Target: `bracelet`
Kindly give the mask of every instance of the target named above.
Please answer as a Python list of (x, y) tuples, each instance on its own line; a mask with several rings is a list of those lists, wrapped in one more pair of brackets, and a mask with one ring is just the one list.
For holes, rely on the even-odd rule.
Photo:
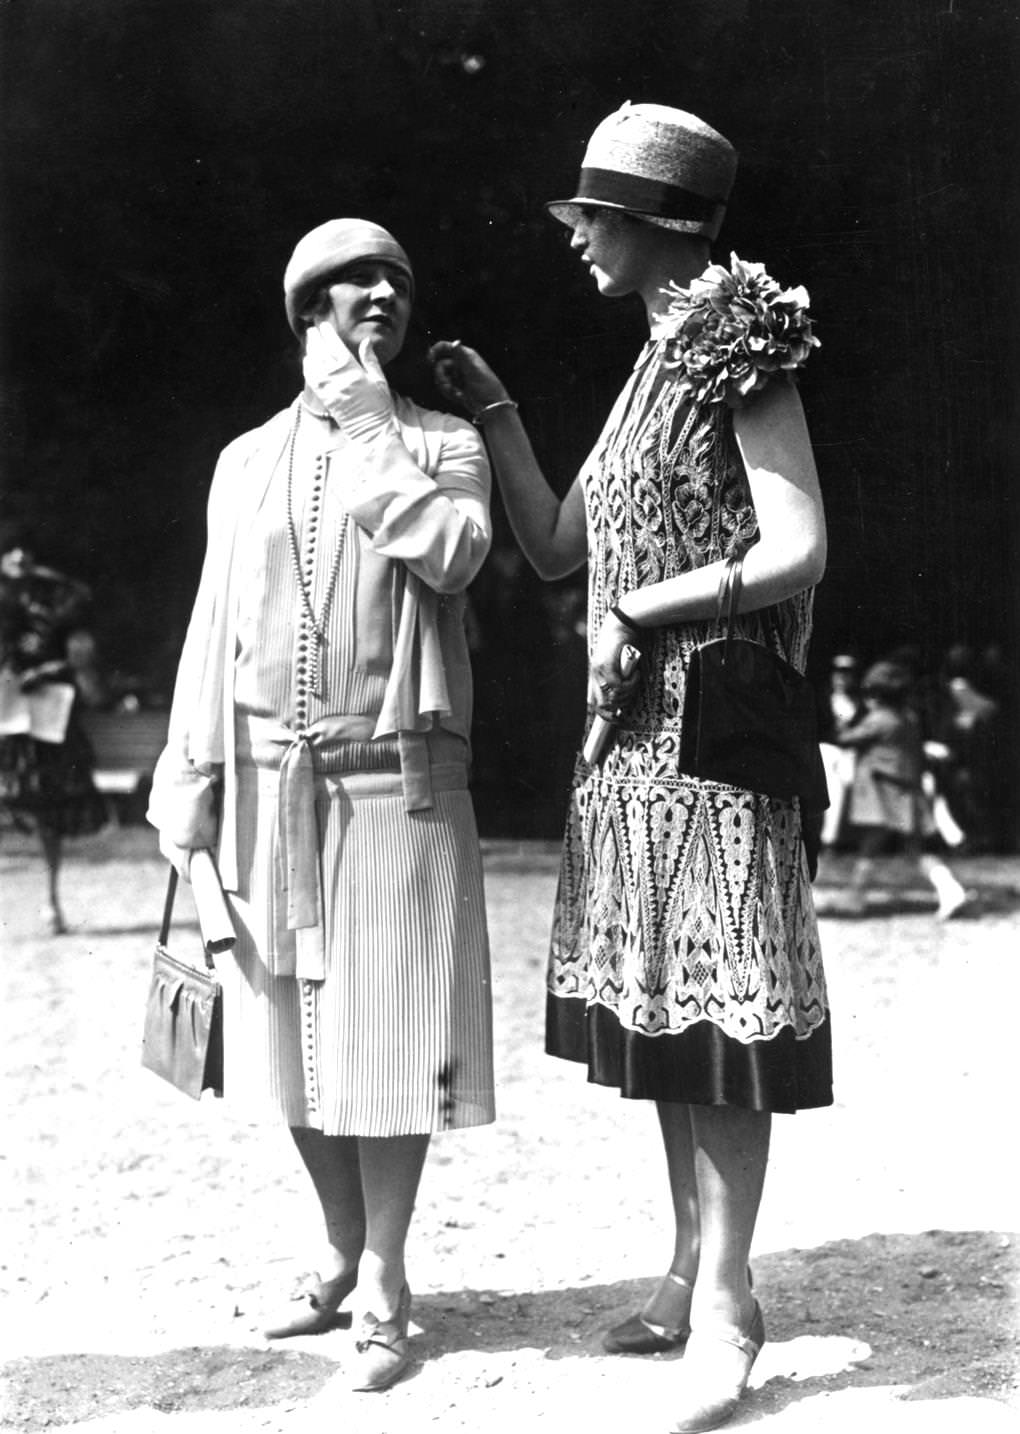
[(645, 630), (636, 622), (625, 614), (619, 606), (611, 606), (609, 609), (610, 614), (616, 618), (619, 623), (635, 634), (643, 634)]
[(518, 410), (519, 404), (508, 397), (493, 402), (484, 406), (471, 416), (472, 423), (479, 427), (483, 427), (483, 416), (488, 413), (506, 407)]

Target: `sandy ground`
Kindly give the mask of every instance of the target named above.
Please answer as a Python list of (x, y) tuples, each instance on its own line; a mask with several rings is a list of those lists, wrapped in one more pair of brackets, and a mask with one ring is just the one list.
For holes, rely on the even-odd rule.
[[(499, 1119), (494, 1127), (435, 1140), (410, 1241), (415, 1368), (385, 1395), (349, 1394), (342, 1373), (348, 1330), (271, 1347), (259, 1336), (261, 1314), (312, 1259), (317, 1215), (285, 1135), (235, 1124), (215, 1100), (192, 1103), (138, 1067), (140, 1026), (163, 877), (150, 832), (131, 826), (74, 847), (64, 880), (71, 935), (41, 936), (42, 870), (26, 843), (6, 831), (0, 839), (3, 1059), (8, 1124), (2, 1146), (3, 1429), (86, 1431), (90, 1434), (264, 1434), (583, 1430), (667, 1431), (676, 1357), (628, 1360), (601, 1354), (601, 1331), (640, 1302), (670, 1257), (664, 1178), (652, 1111), (587, 1086), (578, 1070), (541, 1053), (542, 973), (557, 854), (545, 844), (489, 844), (485, 850), (495, 966)], [(1014, 1036), (1020, 967), (1020, 859), (979, 859), (959, 866), (976, 899), (973, 914), (937, 927), (928, 894), (912, 884), (888, 895), (866, 918), (822, 917), (835, 1023), (838, 1103), (830, 1110), (780, 1118), (754, 1255), (755, 1279), (770, 1333), (734, 1429), (752, 1424), (781, 1431), (980, 1431), (1019, 1428), (1016, 1285), (1019, 1217), (1015, 1168)], [(823, 911), (838, 903), (838, 865), (817, 890)]]

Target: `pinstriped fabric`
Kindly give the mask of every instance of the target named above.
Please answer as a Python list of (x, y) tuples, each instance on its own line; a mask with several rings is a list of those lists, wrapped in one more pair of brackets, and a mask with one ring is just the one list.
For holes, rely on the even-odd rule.
[(243, 731), (247, 716), (268, 717), (291, 726), (332, 713), (374, 715), (382, 699), (386, 679), (353, 672), (353, 620), (357, 564), (354, 535), (326, 480), (326, 424), (302, 422), (294, 462), (293, 511), (316, 618), (323, 612), (338, 544), (344, 543), (326, 626), (320, 697), (310, 693), (306, 679), (310, 637), (290, 554), (286, 510), (286, 454), (245, 543), (235, 691), (238, 722), (238, 833), (240, 889), (233, 903), (239, 938), (232, 969), (222, 971), (225, 999), (226, 1097), (240, 1112), (341, 1135), (385, 1136), (469, 1127), (494, 1119), (489, 960), (481, 864), (472, 806), (466, 787), (466, 743), (446, 732), (428, 734), (430, 757), (439, 780), (431, 810), (406, 811), (396, 740), (340, 742), (330, 753), (329, 772), (315, 775), (327, 955), (326, 979), (313, 982), (272, 974), (278, 946), (289, 937), (279, 911), (278, 771), (254, 762)]
[[(301, 646), (311, 641), (293, 566), (287, 522), (287, 455), (272, 478), (264, 501), (245, 540), (241, 555), (246, 577), (239, 585), (238, 646), (234, 700), (239, 712), (281, 719), (291, 726), (297, 716)], [(322, 422), (306, 416), (298, 431), (294, 459), (293, 510), (305, 579), (310, 581), (312, 607), (319, 616), (326, 603), (337, 547), (343, 547), (329, 614), (323, 660), (323, 698), (306, 693), (308, 722), (331, 713), (376, 714), (385, 691), (385, 677), (355, 671), (353, 616), (358, 571), (356, 534), (326, 477), (330, 429)], [(394, 741), (351, 754), (352, 770), (377, 768), (397, 762)]]

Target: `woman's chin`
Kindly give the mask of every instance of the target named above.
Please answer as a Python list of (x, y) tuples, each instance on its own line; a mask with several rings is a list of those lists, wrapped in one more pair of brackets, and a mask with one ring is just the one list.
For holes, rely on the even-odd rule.
[(402, 338), (393, 332), (385, 329), (377, 329), (370, 332), (368, 336), (374, 356), (381, 367), (385, 367), (398, 356), (402, 348)]

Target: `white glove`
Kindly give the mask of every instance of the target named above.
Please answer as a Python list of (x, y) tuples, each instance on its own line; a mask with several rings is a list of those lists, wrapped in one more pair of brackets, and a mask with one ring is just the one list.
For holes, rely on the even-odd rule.
[(176, 845), (161, 831), (158, 835), (158, 845), (160, 852), (164, 857), (176, 870), (182, 880), (190, 883), (191, 873), (191, 860), (194, 853), (192, 849), (187, 849)]
[(307, 331), (303, 371), (307, 384), (350, 438), (367, 441), (397, 433), (393, 397), (369, 339), (362, 341), (357, 359), (328, 323), (321, 322)]

